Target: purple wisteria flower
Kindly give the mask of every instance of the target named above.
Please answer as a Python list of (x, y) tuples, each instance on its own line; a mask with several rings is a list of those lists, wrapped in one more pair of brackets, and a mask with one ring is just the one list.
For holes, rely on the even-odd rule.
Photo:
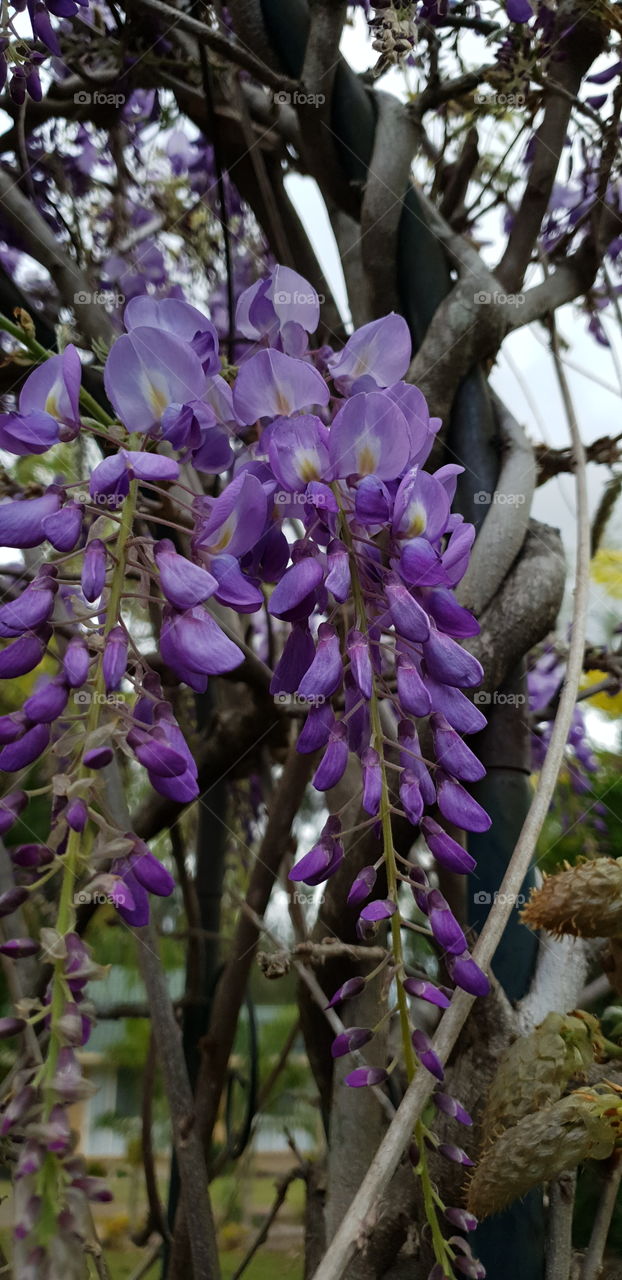
[[(488, 830), (490, 819), (470, 790), (485, 770), (463, 736), (480, 732), (486, 719), (470, 697), (483, 678), (482, 667), (461, 643), (478, 632), (478, 623), (453, 595), (468, 566), (475, 531), (451, 510), (460, 467), (426, 469), (439, 427), (419, 389), (404, 381), (411, 362), (407, 321), (394, 313), (362, 326), (338, 352), (313, 349), (308, 340), (319, 324), (320, 298), (298, 273), (281, 265), (240, 293), (235, 364), (221, 363), (217, 325), (179, 296), (160, 297), (156, 259), (151, 292), (129, 291), (123, 329), (104, 362), (104, 387), (117, 422), (104, 415), (101, 432), (80, 419), (81, 363), (73, 346), (37, 366), (24, 383), (17, 412), (0, 415), (0, 447), (17, 455), (39, 455), (58, 443), (89, 435), (89, 475), (82, 482), (59, 475), (47, 488), (0, 502), (0, 542), (16, 550), (40, 548), (41, 570), (27, 568), (0, 604), (0, 680), (33, 674), (22, 706), (0, 717), (0, 770), (29, 771), (47, 750), (58, 762), (47, 843), (16, 839), (10, 856), (15, 882), (0, 898), (0, 916), (10, 917), (44, 878), (81, 874), (93, 900), (112, 904), (127, 927), (142, 928), (175, 886), (167, 867), (130, 831), (113, 829), (106, 797), (117, 754), (164, 799), (183, 808), (201, 793), (193, 708), (212, 680), (248, 678), (276, 700), (275, 722), (292, 699), (300, 753), (313, 754), (312, 781), (328, 811), (311, 846), (288, 872), (290, 882), (315, 886), (348, 873), (349, 850), (338, 798), (344, 776), (359, 779), (360, 819), (374, 849), (351, 872), (346, 890), (353, 936), (374, 941), (405, 1015), (423, 1001), (443, 1011), (452, 997), (442, 978), (406, 966), (397, 942), (406, 924), (424, 932), (455, 987), (485, 997), (489, 981), (468, 952), (468, 937), (430, 873), (395, 849), (390, 826), (396, 816), (444, 870), (467, 875), (475, 865), (459, 834)], [(25, 1128), (20, 1174), (24, 1241), (39, 1213), (37, 1171), (52, 1154), (70, 1196), (101, 1198), (102, 1190), (70, 1153), (66, 1111), (86, 1090), (78, 1051), (91, 1029), (83, 992), (94, 971), (87, 949), (64, 918), (57, 936), (50, 928), (54, 965), (45, 1011), (53, 1070), (41, 1080), (25, 1077), (1, 1116), (4, 1134)], [(367, 1065), (364, 1054), (344, 1080), (352, 1088), (383, 1085), (395, 1066)], [(364, 1051), (375, 1029), (352, 1025), (333, 1040), (333, 1058)], [(414, 1026), (411, 1043), (421, 1066), (442, 1082), (444, 1069), (426, 1033)], [(0, 835), (20, 819), (28, 794), (17, 790), (0, 801)], [(358, 999), (373, 973), (342, 982), (328, 1006)], [(451, 1095), (436, 1091), (436, 1108), (466, 1125), (470, 1117)], [(6, 939), (2, 953), (17, 960), (36, 953), (36, 939)], [(63, 1230), (74, 1229), (73, 1200), (58, 1211)], [(448, 1142), (441, 1153), (466, 1165), (469, 1156)], [(33, 11), (44, 44), (52, 39), (37, 3)], [(0, 1035), (22, 1034), (18, 1016), (3, 1023)], [(150, 630), (148, 644), (135, 619), (139, 609)], [(175, 163), (188, 164), (185, 147)]]

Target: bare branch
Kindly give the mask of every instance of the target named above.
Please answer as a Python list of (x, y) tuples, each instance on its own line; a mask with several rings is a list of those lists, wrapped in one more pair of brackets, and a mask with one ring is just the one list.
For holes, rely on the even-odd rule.
[(545, 1280), (569, 1280), (572, 1261), (572, 1225), (577, 1175), (576, 1170), (561, 1173), (549, 1187), (549, 1211), (547, 1239)]
[(592, 1233), (579, 1280), (596, 1280), (600, 1274), (605, 1248), (622, 1178), (622, 1156), (618, 1154), (611, 1158), (607, 1180), (604, 1187), (595, 1217)]

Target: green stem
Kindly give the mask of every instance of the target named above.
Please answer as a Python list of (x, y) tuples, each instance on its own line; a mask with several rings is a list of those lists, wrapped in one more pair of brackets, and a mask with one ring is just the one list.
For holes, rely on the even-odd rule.
[[(126, 552), (135, 514), (138, 483), (132, 480), (128, 495), (123, 506), (121, 521), (115, 546), (115, 564), (108, 599), (104, 629), (104, 641), (118, 619), (125, 576)], [(71, 931), (74, 921), (73, 891), (86, 838), (85, 834), (70, 830), (66, 852), (63, 858), (63, 871), (58, 911), (55, 928), (61, 937)], [(61, 1041), (56, 1030), (63, 1011), (68, 992), (64, 971), (64, 959), (55, 961), (51, 998), (49, 1051), (42, 1070), (41, 1082), (48, 1085), (55, 1073)], [(91, 699), (84, 743), (98, 727), (100, 710), (104, 702), (103, 698), (97, 696)], [(95, 681), (95, 694), (104, 694), (104, 681), (102, 665), (103, 647), (97, 665)], [(91, 775), (81, 760), (78, 772), (78, 780), (88, 779)], [(48, 1115), (54, 1101), (51, 1092), (45, 1103)]]
[[(388, 896), (397, 905), (398, 884), (397, 861), (393, 838), (391, 815), (392, 809), (384, 750), (385, 739), (382, 728), (379, 702), (374, 674), (370, 702), (370, 713), (374, 746), (379, 758), (381, 775), (381, 792), (380, 813), (386, 869)], [(434, 1189), (430, 1176), (424, 1142), (425, 1128), (420, 1119), (414, 1128), (414, 1139), (419, 1152), (419, 1163), (416, 1171), (420, 1177), (426, 1215), (431, 1231), (435, 1258), (443, 1267), (446, 1274), (453, 1277), (454, 1273), (451, 1264), (453, 1253), (444, 1238), (439, 1221)], [(418, 1068), (412, 1040), (407, 996), (403, 986), (404, 960), (401, 931), (401, 918), (398, 908), (391, 918), (392, 947), (395, 960), (395, 974), (402, 1045), (408, 1081), (412, 1080)], [(342, 513), (341, 526), (343, 540), (348, 550), (356, 623), (359, 630), (366, 632), (366, 613), (362, 588), (351, 535), (346, 515)]]

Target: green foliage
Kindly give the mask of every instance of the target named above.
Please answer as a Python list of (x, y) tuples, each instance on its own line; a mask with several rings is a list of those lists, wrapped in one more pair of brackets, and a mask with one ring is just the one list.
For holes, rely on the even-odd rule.
[[(571, 787), (567, 775), (561, 775), (554, 804), (547, 818), (538, 845), (536, 861), (542, 870), (549, 873), (559, 869), (565, 861), (573, 865), (580, 857), (593, 856), (622, 857), (622, 775), (619, 756), (603, 751), (596, 753), (600, 769), (590, 777), (590, 788), (584, 795), (576, 795)], [(595, 816), (594, 807), (599, 800), (605, 809), (601, 816), (606, 829), (602, 832), (595, 829), (593, 823)]]

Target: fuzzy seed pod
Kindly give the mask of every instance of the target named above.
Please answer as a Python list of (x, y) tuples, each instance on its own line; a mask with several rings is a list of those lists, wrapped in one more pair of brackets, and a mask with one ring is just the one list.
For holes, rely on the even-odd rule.
[(483, 1130), (492, 1138), (501, 1131), (515, 1125), (527, 1115), (553, 1103), (559, 1098), (572, 1077), (581, 1076), (597, 1055), (602, 1037), (597, 1020), (584, 1013), (562, 1015), (553, 1011), (531, 1033), (516, 1040), (501, 1059), (489, 1092)]
[(545, 1109), (523, 1118), (518, 1124), (507, 1130), (487, 1149), (474, 1174), (468, 1190), (468, 1210), (481, 1219), (498, 1212), (532, 1188), (552, 1179), (564, 1170), (573, 1168), (586, 1159), (605, 1159), (611, 1154), (616, 1140), (615, 1117), (604, 1114), (610, 1102), (616, 1114), (620, 1105), (620, 1098), (611, 1092), (607, 1096), (586, 1090), (568, 1095)]
[(566, 869), (545, 879), (541, 888), (533, 891), (521, 917), (524, 923), (534, 928), (542, 928), (555, 935), (567, 934), (583, 937), (614, 937), (622, 934), (622, 859), (598, 858)]

